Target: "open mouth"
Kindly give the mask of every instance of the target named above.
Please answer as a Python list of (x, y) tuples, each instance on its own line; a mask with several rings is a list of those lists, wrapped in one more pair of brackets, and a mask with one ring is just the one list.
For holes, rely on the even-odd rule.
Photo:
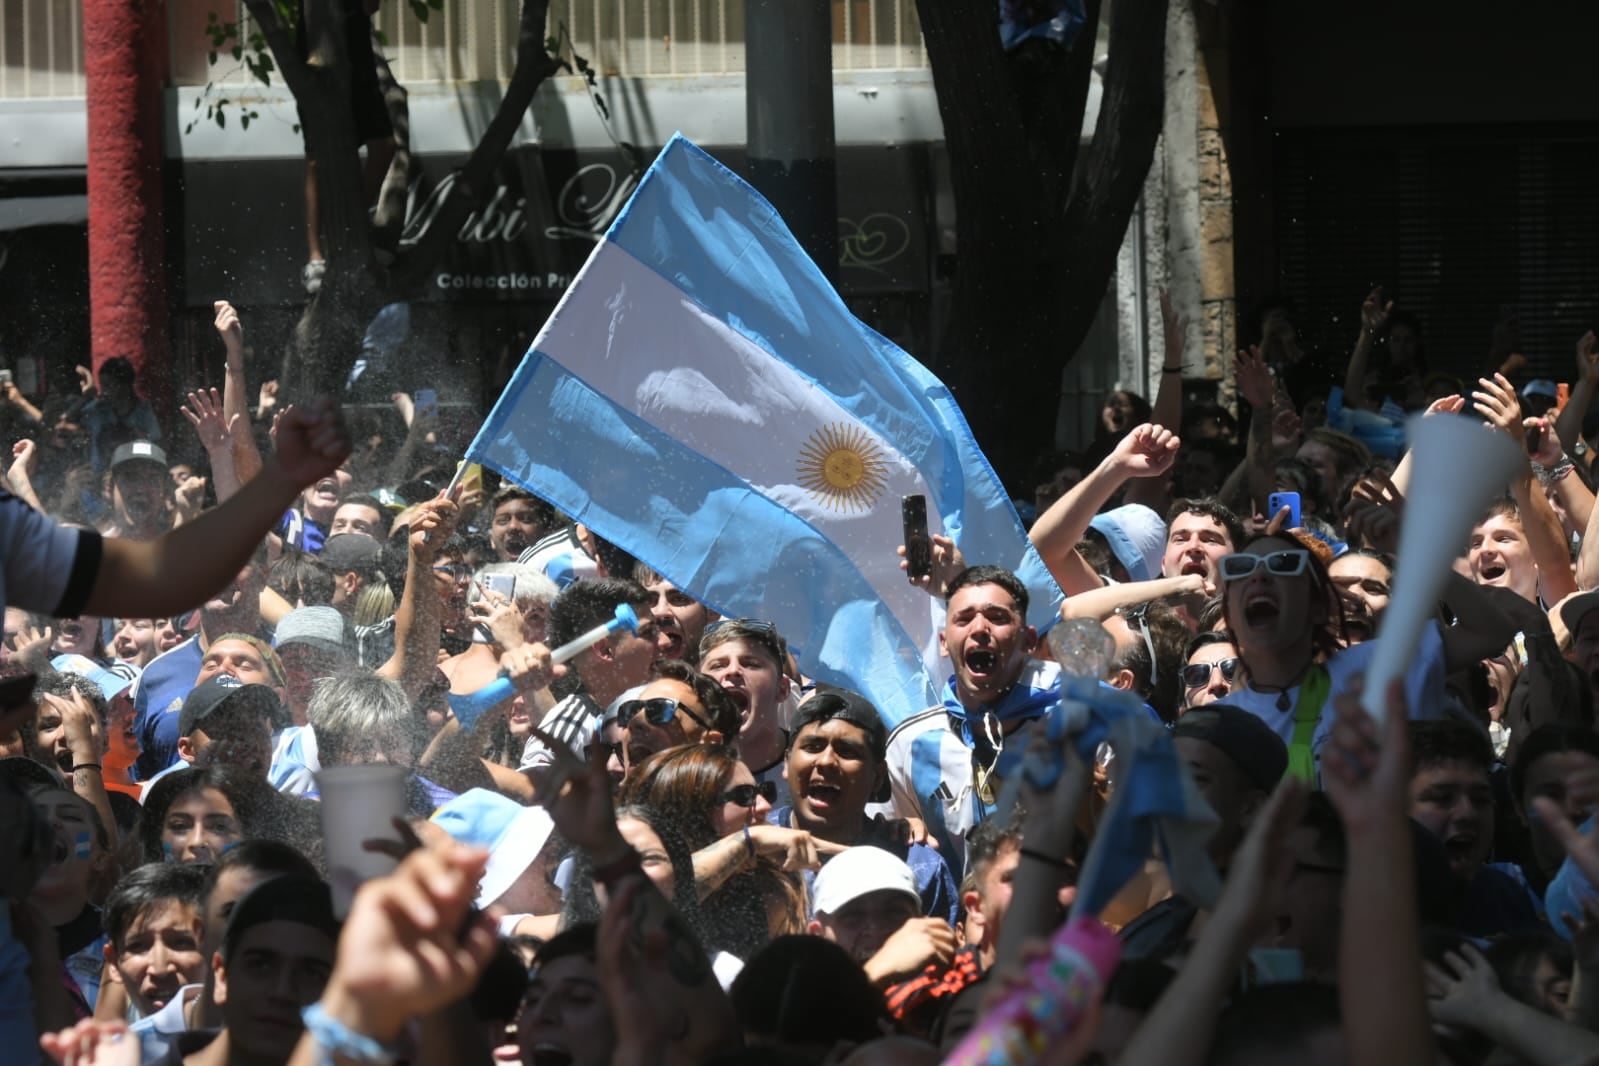
[(834, 784), (819, 782), (812, 782), (806, 790), (806, 799), (812, 807), (824, 811), (832, 808), (837, 801), (841, 793), (841, 788)]
[(1266, 627), (1276, 623), (1280, 615), (1280, 609), (1277, 603), (1269, 596), (1256, 596), (1247, 601), (1244, 608), (1244, 616), (1246, 624), (1252, 627)]
[(1451, 866), (1462, 864), (1472, 860), (1478, 844), (1478, 836), (1474, 833), (1458, 833), (1446, 838), (1444, 842), (1446, 853)]
[(996, 671), (998, 664), (998, 656), (996, 652), (987, 648), (971, 648), (966, 651), (965, 658), (965, 663), (968, 673), (977, 678), (985, 678), (992, 675)]
[(518, 556), (531, 544), (524, 536), (517, 534), (507, 536), (504, 540), (505, 551), (513, 557)]
[(661, 654), (663, 658), (681, 658), (685, 645), (683, 635), (677, 629), (661, 625), (659, 631), (665, 642), (664, 649)]
[(1208, 572), (1208, 568), (1204, 560), (1200, 559), (1189, 559), (1183, 563), (1180, 569), (1180, 575), (1194, 575), (1205, 576)]
[(1508, 570), (1502, 563), (1497, 562), (1479, 567), (1479, 576), (1482, 583), (1493, 583), (1503, 578)]
[(748, 720), (750, 712), (750, 697), (748, 691), (743, 689), (724, 686), (724, 690), (737, 706), (741, 722)]

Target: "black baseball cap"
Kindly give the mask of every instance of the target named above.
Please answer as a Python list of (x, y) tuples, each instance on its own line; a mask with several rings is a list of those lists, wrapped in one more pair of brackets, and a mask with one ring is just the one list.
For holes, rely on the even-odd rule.
[(341, 533), (328, 538), (325, 542), (318, 558), (336, 574), (353, 572), (366, 574), (377, 569), (383, 547), (375, 537), (362, 533)]
[(273, 722), (279, 715), (281, 704), (276, 692), (264, 685), (245, 683), (229, 674), (223, 673), (215, 676), (193, 689), (184, 700), (179, 716), (179, 736), (190, 736), (206, 717), (226, 706), (258, 711), (265, 722)]
[(164, 473), (168, 468), (167, 458), (163, 449), (149, 441), (140, 440), (124, 443), (114, 450), (110, 466), (113, 471), (126, 464), (139, 462), (157, 465)]
[(828, 685), (818, 685), (812, 695), (798, 706), (793, 721), (792, 736), (796, 737), (808, 724), (836, 719), (845, 721), (860, 728), (865, 732), (868, 745), (877, 761), (882, 762), (886, 759), (887, 730), (875, 705), (859, 693)]
[(224, 930), (221, 951), (224, 961), (231, 958), (244, 934), (253, 926), (275, 921), (285, 921), (308, 926), (326, 935), (336, 943), (341, 926), (334, 912), (331, 892), (326, 882), (303, 874), (285, 874), (262, 882), (240, 899), (229, 916)]
[(1274, 790), (1287, 770), (1288, 762), (1287, 746), (1277, 734), (1257, 716), (1243, 709), (1222, 703), (1212, 703), (1183, 713), (1173, 730), (1173, 737), (1190, 737), (1210, 743), (1228, 756), (1255, 787), (1268, 793)]

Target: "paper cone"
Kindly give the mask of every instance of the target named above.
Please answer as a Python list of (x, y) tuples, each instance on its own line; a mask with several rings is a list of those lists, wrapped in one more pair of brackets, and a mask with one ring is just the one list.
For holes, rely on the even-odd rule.
[(1527, 459), (1506, 434), (1465, 418), (1415, 415), (1408, 423), (1412, 465), (1390, 601), (1384, 612), (1375, 652), (1365, 680), (1364, 705), (1379, 722), (1385, 712), (1385, 693), (1390, 681), (1403, 677), (1418, 648), (1422, 631), (1436, 616), (1437, 601), (1453, 561), (1462, 552), (1473, 525)]

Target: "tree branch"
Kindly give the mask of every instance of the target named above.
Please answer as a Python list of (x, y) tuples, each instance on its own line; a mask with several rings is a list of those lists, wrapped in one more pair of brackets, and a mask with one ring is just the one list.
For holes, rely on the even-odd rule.
[(458, 176), (434, 220), (419, 240), (401, 253), (392, 278), (403, 291), (416, 287), (456, 235), (463, 221), (493, 182), (496, 170), (539, 86), (562, 68), (558, 60), (546, 51), (544, 34), (550, 0), (523, 0), (520, 11), (516, 64), (495, 114)]
[(387, 58), (374, 47), (378, 84), (383, 96), (393, 132), (394, 154), (381, 185), (373, 221), (374, 243), (392, 253), (397, 247), (400, 234), (404, 224), (411, 165), (410, 135), (408, 92), (395, 78)]

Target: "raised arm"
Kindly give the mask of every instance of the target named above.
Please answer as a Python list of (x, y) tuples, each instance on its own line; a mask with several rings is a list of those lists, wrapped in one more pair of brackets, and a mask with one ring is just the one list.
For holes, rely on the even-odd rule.
[(1082, 573), (1067, 564), (1094, 516), (1129, 478), (1155, 478), (1167, 472), (1174, 463), (1180, 441), (1170, 430), (1146, 423), (1131, 430), (1092, 472), (1047, 509), (1032, 526), (1028, 536), (1053, 575), (1068, 595), (1083, 590)]
[(1165, 348), (1161, 380), (1152, 410), (1151, 420), (1154, 425), (1176, 428), (1181, 428), (1183, 415), (1184, 361), (1188, 321), (1175, 310), (1168, 290), (1162, 288), (1159, 298)]
[[(1532, 455), (1534, 470), (1540, 485), (1558, 501), (1577, 530), (1585, 529), (1589, 522), (1595, 499), (1594, 494), (1580, 477), (1573, 476), (1576, 464), (1567, 454), (1558, 438), (1553, 420), (1546, 417), (1525, 420), (1527, 428), (1538, 430), (1539, 447)], [(1565, 540), (1565, 530), (1562, 523), (1562, 536)]]
[[(1540, 594), (1547, 603), (1554, 603), (1576, 590), (1576, 582), (1572, 575), (1569, 545), (1559, 521), (1533, 474), (1531, 464), (1527, 461), (1511, 479), (1510, 490), (1518, 506), (1521, 524), (1539, 573)], [(1496, 373), (1492, 378), (1479, 379), (1479, 390), (1473, 393), (1474, 408), (1492, 426), (1506, 433), (1525, 456), (1526, 424), (1522, 418), (1520, 404), (1513, 388), (1504, 376)]]
[(1599, 340), (1591, 329), (1578, 340), (1576, 348), (1577, 381), (1556, 422), (1556, 430), (1562, 449), (1569, 454), (1577, 454), (1577, 444), (1582, 438), (1582, 425), (1599, 387)]
[(1344, 387), (1344, 405), (1349, 408), (1369, 408), (1373, 405), (1367, 400), (1365, 390), (1369, 359), (1377, 337), (1385, 330), (1393, 308), (1393, 301), (1384, 301), (1383, 289), (1379, 286), (1371, 291), (1362, 303), (1360, 331), (1349, 360)]
[[(668, 1066), (702, 1062), (743, 1043), (732, 1007), (714, 975), (709, 958), (678, 911), (646, 875), (637, 854), (618, 832), (610, 785), (600, 748), (586, 764), (571, 754), (563, 743), (535, 728), (534, 734), (550, 747), (554, 757), (541, 798), (562, 837), (588, 855), (598, 884), (604, 884), (609, 899), (601, 929), (629, 938), (636, 949), (623, 960), (610, 945), (600, 966), (616, 1018), (638, 1013), (637, 1026), (618, 1026), (617, 1062), (653, 1062)], [(630, 1046), (631, 1037), (643, 1038), (651, 1047)], [(625, 919), (625, 930), (616, 928), (617, 919)]]
[[(256, 445), (251, 426), (242, 341), (242, 326), (235, 310), (228, 301), (216, 301), (214, 325), (224, 344), (226, 356), (222, 407), (223, 423), (230, 431), (230, 448), (233, 458), (232, 467), (241, 483), (250, 480), (262, 468), (262, 458)], [(218, 484), (218, 499), (222, 499), (222, 487)], [(217, 466), (214, 457), (212, 463), (214, 477)]]
[(276, 450), (261, 472), (228, 501), (155, 540), (142, 543), (107, 537), (103, 542), (103, 554), (83, 613), (117, 617), (164, 617), (188, 611), (233, 580), (301, 489), (335, 470), (350, 452), (349, 437), (335, 407), (320, 401), (305, 409), (288, 409), (280, 420)]
[(240, 417), (224, 414), (225, 402), (215, 389), (190, 392), (187, 403), (179, 409), (194, 430), (207, 455), (217, 498), (219, 503), (237, 493), (242, 483), (238, 473), (233, 443)]
[(1319, 760), (1325, 788), (1344, 822), (1348, 848), (1340, 934), (1339, 991), (1348, 1062), (1433, 1062), (1432, 1034), (1423, 979), (1411, 824), (1407, 815), (1409, 768), (1408, 714), (1402, 681), (1388, 687), (1384, 723), (1375, 723), (1361, 705), (1358, 684), (1338, 698), (1332, 732)]
[(1206, 923), (1194, 948), (1118, 1060), (1125, 1066), (1197, 1066), (1205, 1061), (1214, 1032), (1215, 1022), (1249, 951), (1270, 918), (1271, 906), (1282, 890), (1293, 860), (1286, 844), (1304, 809), (1305, 791), (1296, 778), (1288, 777), (1279, 785), (1265, 807), (1255, 816), (1232, 864), (1215, 911)]
[(441, 608), (432, 569), (436, 548), (447, 540), (454, 528), (458, 512), (455, 501), (441, 497), (424, 503), (413, 511), (410, 526), (406, 585), (395, 614), (396, 651), (378, 670), (380, 675), (400, 682), (413, 699), (433, 675), (440, 638)]

